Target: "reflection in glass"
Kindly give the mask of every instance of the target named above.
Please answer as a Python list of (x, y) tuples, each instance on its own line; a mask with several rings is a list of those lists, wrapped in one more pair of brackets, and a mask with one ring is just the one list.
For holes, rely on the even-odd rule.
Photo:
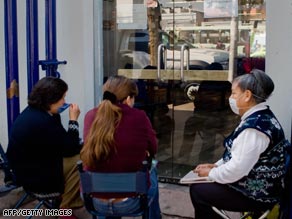
[[(135, 80), (139, 88), (140, 94), (137, 98), (135, 107), (145, 111), (149, 117), (157, 133), (157, 139), (159, 143), (159, 149), (157, 158), (160, 162), (158, 168), (160, 178), (179, 178), (200, 162), (213, 162), (220, 156), (223, 150), (222, 143), (224, 138), (234, 127), (238, 121), (238, 117), (231, 112), (227, 101), (230, 94), (230, 82), (228, 82), (228, 72), (234, 70), (234, 76), (250, 72), (254, 67), (265, 71), (266, 31), (266, 1), (262, 0), (216, 1), (207, 0), (201, 1), (190, 0), (186, 1), (158, 0), (156, 4), (147, 7), (144, 0), (103, 0), (103, 70), (105, 78), (113, 74), (122, 74)], [(185, 93), (192, 83), (198, 85), (195, 95), (195, 99), (190, 99), (190, 94)], [(181, 63), (182, 58), (186, 61), (187, 53), (182, 57), (181, 48), (187, 46), (190, 52), (190, 61)], [(167, 49), (158, 56), (158, 46), (162, 44)], [(157, 78), (157, 68), (160, 68), (161, 79)], [(185, 81), (180, 80), (183, 74)], [(234, 6), (235, 1), (238, 5)]]

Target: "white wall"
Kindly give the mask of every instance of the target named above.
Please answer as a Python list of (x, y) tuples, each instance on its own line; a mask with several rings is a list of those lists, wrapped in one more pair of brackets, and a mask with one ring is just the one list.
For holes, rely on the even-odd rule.
[(266, 67), (266, 71), (272, 78), (275, 84), (275, 90), (269, 102), (272, 109), (280, 121), (285, 131), (286, 137), (290, 140), (291, 131), (292, 109), (292, 60), (292, 21), (292, 0), (287, 0), (275, 1), (267, 1), (267, 44)]
[[(93, 39), (93, 0), (88, 0), (84, 1), (80, 0), (63, 0), (61, 1), (57, 1), (57, 47), (58, 49), (57, 54), (58, 60), (67, 60), (67, 65), (60, 65), (59, 70), (61, 74), (61, 78), (65, 80), (69, 85), (69, 89), (67, 93), (66, 101), (79, 104), (81, 111), (79, 118), (80, 132), (80, 137), (82, 137), (83, 121), (85, 113), (94, 106), (94, 74)], [(63, 117), (64, 124), (67, 124), (68, 118), (68, 111), (65, 111)]]
[[(84, 114), (94, 106), (94, 93), (93, 52), (93, 0), (63, 0), (57, 1), (57, 57), (59, 61), (67, 60), (67, 65), (59, 65), (58, 71), (61, 73), (61, 78), (67, 82), (69, 86), (66, 99), (67, 102), (78, 103), (81, 110), (81, 114), (79, 118), (80, 130), (80, 137), (82, 137), (83, 123)], [(18, 37), (19, 59), (20, 102), (20, 107), (22, 111), (26, 105), (27, 97), (27, 91), (26, 42), (26, 34), (25, 30), (26, 22), (26, 1), (17, 0), (18, 20)], [(0, 142), (5, 149), (8, 142), (6, 103), (6, 93), (4, 35), (4, 1), (0, 1), (0, 85), (1, 89), (0, 94), (0, 117), (1, 121), (0, 126)], [(44, 1), (38, 1), (39, 15), (39, 60), (45, 59), (45, 20), (44, 22), (45, 8)], [(68, 110), (61, 114), (65, 127), (67, 127), (68, 115)], [(40, 78), (44, 76), (45, 72), (40, 69)]]

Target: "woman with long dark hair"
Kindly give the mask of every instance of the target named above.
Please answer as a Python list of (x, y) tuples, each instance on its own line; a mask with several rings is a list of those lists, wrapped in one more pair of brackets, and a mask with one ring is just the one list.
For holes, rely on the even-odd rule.
[[(86, 114), (84, 124), (84, 146), (81, 151), (81, 158), (86, 169), (99, 172), (135, 172), (142, 169), (142, 161), (146, 160), (149, 156), (153, 158), (157, 151), (157, 144), (156, 135), (145, 112), (134, 108), (135, 97), (138, 95), (138, 90), (134, 81), (122, 76), (111, 76), (106, 82), (103, 87), (103, 101), (95, 108), (91, 110)], [(105, 195), (101, 197), (97, 197), (93, 200), (100, 206), (103, 206), (103, 211), (107, 214), (111, 209), (115, 212), (124, 212), (133, 213), (138, 210), (139, 205), (139, 199), (128, 197), (122, 194), (118, 196), (114, 194)], [(150, 181), (151, 185), (149, 189), (148, 195), (155, 198), (150, 207), (150, 218), (155, 219), (160, 218), (160, 210), (158, 200), (158, 187), (156, 171), (154, 167), (150, 172)]]

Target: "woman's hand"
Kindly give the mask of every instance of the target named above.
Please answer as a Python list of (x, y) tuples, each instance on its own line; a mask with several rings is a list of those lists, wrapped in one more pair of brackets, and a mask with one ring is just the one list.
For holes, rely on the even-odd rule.
[(208, 164), (201, 164), (196, 167), (193, 171), (198, 174), (198, 176), (204, 177), (209, 175), (210, 170), (215, 167), (217, 167), (217, 165), (215, 164), (210, 164), (206, 163)]
[(73, 103), (72, 103), (69, 108), (69, 119), (74, 121), (78, 121), (77, 120), (80, 114), (80, 110), (78, 105)]

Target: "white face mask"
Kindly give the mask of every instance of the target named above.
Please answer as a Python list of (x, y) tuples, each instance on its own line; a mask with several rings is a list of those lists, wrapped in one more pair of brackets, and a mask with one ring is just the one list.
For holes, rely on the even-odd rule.
[(235, 114), (239, 115), (239, 108), (238, 108), (236, 103), (236, 99), (230, 97), (229, 100), (229, 104), (231, 109)]

